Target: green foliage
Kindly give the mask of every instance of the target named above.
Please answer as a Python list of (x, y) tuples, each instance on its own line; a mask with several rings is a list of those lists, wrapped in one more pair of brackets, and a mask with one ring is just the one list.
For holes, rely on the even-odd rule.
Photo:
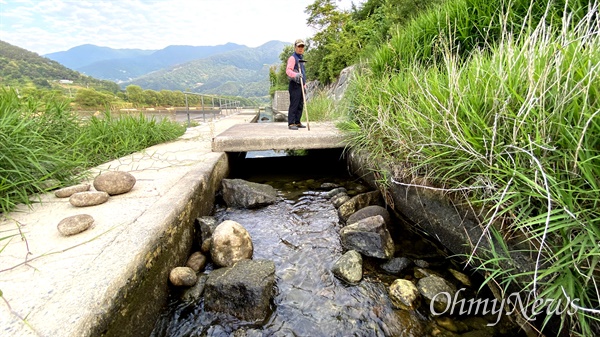
[(174, 139), (182, 135), (185, 131), (185, 127), (179, 124), (171, 122), (166, 119), (158, 121), (154, 118), (148, 118), (141, 114), (136, 116), (127, 115), (118, 117), (114, 116), (108, 111), (99, 117), (93, 116), (82, 130), (80, 142), (77, 144), (86, 155), (88, 161), (88, 165), (95, 166), (110, 160), (121, 157), (148, 147)]
[(402, 27), (409, 19), (432, 6), (444, 2), (444, 0), (371, 0), (364, 2), (360, 8), (354, 8), (350, 11), (341, 11), (336, 8), (333, 0), (318, 0), (307, 7), (306, 12), (309, 16), (307, 23), (318, 31), (309, 41), (312, 48), (306, 52), (306, 58), (310, 63), (307, 72), (310, 79), (316, 79), (325, 84), (332, 82), (339, 74), (342, 69), (358, 62), (360, 58), (369, 57), (372, 48), (386, 42), (391, 35), (392, 27)]
[(114, 95), (105, 93), (102, 93), (92, 89), (81, 88), (78, 89), (74, 99), (74, 102), (84, 109), (87, 108), (105, 107), (109, 107), (111, 102), (114, 100)]
[(0, 40), (0, 79), (4, 86), (9, 86), (19, 87), (32, 86), (39, 89), (48, 89), (56, 87), (59, 80), (71, 80), (76, 85), (93, 88), (114, 93), (119, 90), (119, 86), (114, 82), (98, 80), (81, 74), (75, 71), (69, 69), (52, 60), (42, 57), (37, 54), (9, 44)]
[[(561, 315), (564, 328), (572, 334), (586, 336), (598, 335), (600, 327), (597, 309), (600, 304), (600, 294), (596, 285), (600, 277), (600, 249), (598, 245), (600, 213), (600, 71), (600, 22), (595, 10), (582, 17), (589, 5), (584, 1), (524, 2), (462, 0), (424, 13), (392, 37), (389, 44), (382, 45), (372, 57), (369, 70), (356, 79), (348, 95), (351, 99), (351, 119), (344, 124), (352, 138), (352, 147), (365, 149), (373, 162), (387, 162), (410, 177), (417, 177), (442, 190), (460, 192), (481, 215), (481, 225), (487, 232), (481, 240), (498, 244), (494, 250), (474, 242), (472, 259), (478, 260), (480, 269), (488, 276), (487, 281), (499, 284), (506, 292), (512, 284), (545, 299), (579, 299), (580, 308), (575, 316)], [(519, 273), (505, 264), (514, 245), (533, 258), (535, 269)]]
[(32, 97), (20, 99), (15, 90), (0, 89), (0, 213), (9, 212), (19, 203), (29, 204), (33, 195), (61, 186), (68, 186), (81, 178), (86, 169), (147, 147), (179, 137), (185, 130), (184, 126), (164, 120), (159, 122), (142, 116), (134, 117), (114, 118), (107, 112), (103, 118), (94, 117), (87, 123), (83, 123), (68, 107), (68, 102), (51, 98), (45, 101)]

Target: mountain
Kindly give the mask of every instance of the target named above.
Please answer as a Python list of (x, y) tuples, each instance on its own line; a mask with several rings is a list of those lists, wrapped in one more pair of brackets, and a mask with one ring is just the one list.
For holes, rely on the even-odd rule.
[(0, 40), (0, 86), (15, 86), (19, 87), (30, 86), (34, 86), (38, 88), (52, 88), (54, 84), (62, 80), (72, 81), (73, 84), (116, 92), (119, 90), (119, 86), (113, 82), (99, 80), (82, 74), (66, 67), (53, 60), (41, 56), (36, 53), (31, 52)]
[(193, 60), (233, 50), (245, 49), (249, 47), (232, 43), (222, 45), (212, 46), (170, 46), (157, 51), (149, 51), (129, 49), (114, 49), (89, 45), (75, 47), (65, 52), (54, 53), (45, 55), (68, 67), (93, 77), (118, 82), (128, 81), (151, 72)]
[(115, 49), (88, 44), (84, 44), (70, 49), (66, 51), (57, 52), (43, 55), (43, 56), (55, 61), (71, 69), (76, 70), (94, 63), (106, 60), (132, 58), (152, 54), (155, 50), (125, 49)]
[(279, 55), (287, 43), (279, 41), (271, 41), (255, 48), (246, 48), (218, 54), (174, 66), (145, 75), (121, 85), (135, 84), (145, 89), (162, 90), (173, 90), (190, 91), (199, 93), (229, 95), (247, 97), (260, 97), (268, 95), (269, 85), (269, 67), (280, 63)]

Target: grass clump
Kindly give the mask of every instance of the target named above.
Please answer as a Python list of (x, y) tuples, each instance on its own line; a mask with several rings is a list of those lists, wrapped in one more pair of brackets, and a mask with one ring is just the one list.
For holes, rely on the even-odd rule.
[[(578, 298), (575, 308), (550, 308), (551, 312), (559, 311), (563, 329), (574, 335), (591, 336), (600, 333), (600, 264), (600, 125), (600, 24), (595, 6), (580, 1), (552, 2), (556, 7), (533, 10), (538, 1), (526, 7), (523, 1), (467, 1), (450, 2), (448, 16), (440, 16), (441, 12), (429, 13), (412, 24), (437, 37), (436, 42), (420, 44), (428, 39), (415, 39), (413, 31), (398, 35), (375, 55), (370, 67), (353, 82), (351, 119), (344, 125), (351, 133), (353, 147), (367, 149), (373, 162), (384, 161), (409, 170), (409, 177), (425, 177), (428, 184), (444, 189), (464, 192), (464, 197), (478, 210), (486, 242), (499, 241), (504, 251), (486, 251), (475, 242), (470, 257), (488, 277), (487, 281), (499, 284), (507, 293), (515, 285), (534, 298), (555, 299), (553, 306)], [(473, 32), (463, 35), (460, 27), (447, 28), (446, 22), (460, 23), (463, 16), (453, 17), (467, 3), (480, 6), (470, 10), (479, 13), (481, 8), (495, 9), (489, 15), (498, 19), (501, 28), (494, 39), (479, 40), (479, 32), (492, 31), (489, 24), (475, 24)], [(533, 270), (518, 272), (501, 263), (509, 254), (513, 243), (530, 256), (535, 265)], [(496, 11), (500, 8), (518, 8), (507, 3), (529, 9), (526, 15), (516, 16)], [(471, 35), (473, 48), (460, 52)], [(543, 324), (547, 324), (552, 315), (547, 315)], [(566, 314), (576, 309), (575, 315)]]
[(133, 117), (113, 118), (108, 112), (101, 118), (94, 117), (88, 122), (82, 122), (77, 115), (69, 109), (68, 101), (50, 98), (44, 102), (33, 98), (21, 99), (14, 90), (0, 89), (0, 213), (10, 212), (18, 203), (30, 204), (35, 194), (75, 183), (84, 177), (86, 170), (105, 162), (159, 143), (174, 139), (183, 134), (185, 130), (183, 126), (164, 120), (158, 122), (143, 116)]

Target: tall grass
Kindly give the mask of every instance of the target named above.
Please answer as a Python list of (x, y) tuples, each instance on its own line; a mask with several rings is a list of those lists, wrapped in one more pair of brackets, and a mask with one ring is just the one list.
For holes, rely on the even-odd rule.
[[(354, 82), (352, 120), (345, 125), (352, 133), (354, 147), (367, 149), (371, 156), (409, 170), (409, 176), (424, 176), (428, 183), (443, 189), (462, 190), (475, 209), (482, 210), (481, 221), (485, 229), (483, 241), (499, 240), (502, 251), (486, 250), (478, 242), (473, 245), (470, 260), (478, 260), (480, 269), (489, 275), (488, 281), (500, 284), (506, 292), (514, 284), (537, 297), (547, 299), (579, 299), (577, 313), (573, 316), (561, 314), (562, 324), (574, 334), (589, 336), (600, 334), (600, 265), (600, 121), (600, 25), (596, 7), (589, 6), (589, 12), (578, 20), (568, 12), (561, 15), (562, 20), (557, 26), (554, 12), (544, 10), (535, 27), (523, 22), (515, 35), (515, 22), (503, 25), (497, 39), (465, 55), (457, 52), (455, 31), (437, 29), (437, 45), (427, 47), (441, 57), (427, 64), (415, 59), (400, 68), (392, 47), (385, 47), (374, 57), (374, 68)], [(502, 263), (510, 255), (509, 248), (515, 245), (530, 255), (535, 264), (533, 270), (521, 272)], [(382, 69), (395, 69), (384, 75)], [(430, 31), (438, 27), (432, 21)]]
[(316, 121), (330, 121), (339, 119), (343, 116), (344, 106), (342, 103), (337, 103), (330, 97), (324, 92), (318, 92), (309, 100), (308, 100), (302, 117), (305, 122), (308, 115), (309, 122)]
[(87, 123), (83, 123), (74, 112), (70, 111), (68, 102), (52, 99), (43, 102), (32, 98), (20, 99), (14, 90), (0, 89), (0, 214), (13, 210), (16, 205), (21, 203), (28, 204), (34, 200), (36, 194), (61, 186), (67, 186), (83, 178), (87, 169), (158, 143), (164, 142), (178, 137), (186, 130), (183, 126), (164, 120), (159, 122), (142, 116), (136, 117), (114, 118), (107, 112), (102, 119), (94, 117)]

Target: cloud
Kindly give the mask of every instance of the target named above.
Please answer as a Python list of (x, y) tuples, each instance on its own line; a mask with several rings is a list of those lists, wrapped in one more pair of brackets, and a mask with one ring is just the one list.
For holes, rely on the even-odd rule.
[[(12, 1), (0, 0), (0, 39), (23, 48), (42, 54), (65, 50), (83, 44), (91, 44), (118, 48), (161, 49), (170, 45), (214, 45), (232, 42), (254, 47), (272, 40), (289, 41), (312, 36), (315, 32), (305, 24), (307, 16), (303, 10), (315, 0), (297, 0), (293, 1), (271, 0), (138, 0), (118, 1), (112, 0), (84, 1), (70, 0)], [(344, 0), (340, 3), (348, 8), (351, 0)]]

